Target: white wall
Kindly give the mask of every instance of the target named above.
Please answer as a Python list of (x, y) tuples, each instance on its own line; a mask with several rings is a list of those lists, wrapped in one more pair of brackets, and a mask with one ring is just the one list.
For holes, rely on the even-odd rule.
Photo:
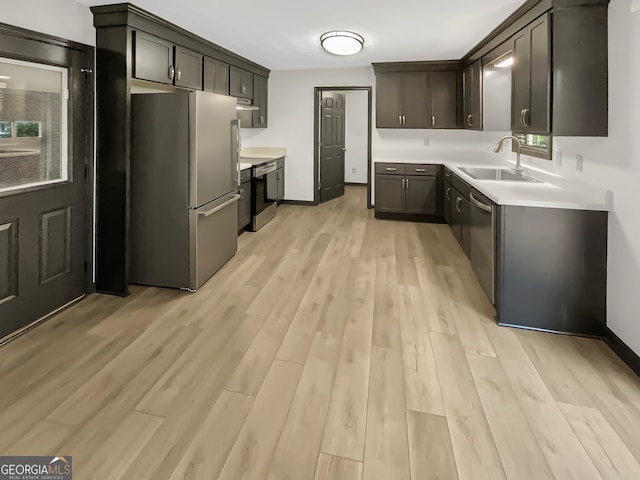
[(345, 94), (346, 109), (345, 114), (346, 119), (345, 130), (345, 146), (347, 150), (345, 154), (345, 181), (348, 183), (356, 183), (367, 184), (367, 177), (368, 117), (368, 92), (361, 90), (359, 91), (346, 91)]
[(80, 4), (73, 0), (0, 0), (0, 22), (71, 40), (93, 46), (95, 45), (95, 30), (93, 26), (93, 16), (88, 6)]

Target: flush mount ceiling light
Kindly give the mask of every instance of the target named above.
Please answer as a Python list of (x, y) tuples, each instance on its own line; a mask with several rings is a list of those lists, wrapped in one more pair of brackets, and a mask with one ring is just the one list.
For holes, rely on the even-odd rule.
[(358, 34), (348, 31), (331, 31), (323, 34), (320, 38), (321, 46), (328, 52), (333, 54), (342, 56), (355, 54), (361, 51), (364, 45), (364, 38)]
[(11, 78), (12, 77), (1, 75), (0, 74), (0, 79), (5, 80), (7, 80)]

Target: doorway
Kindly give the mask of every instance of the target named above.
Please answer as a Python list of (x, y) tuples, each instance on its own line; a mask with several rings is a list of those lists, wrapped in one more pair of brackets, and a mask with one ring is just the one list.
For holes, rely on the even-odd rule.
[[(370, 178), (372, 113), (372, 87), (351, 87), (316, 87), (314, 93), (314, 195), (314, 205), (343, 195), (345, 184), (354, 183), (367, 185), (367, 208), (371, 208), (370, 182), (365, 179)], [(366, 136), (364, 145), (360, 145), (349, 152), (349, 136), (352, 120), (366, 125), (364, 134)], [(366, 93), (366, 99), (354, 98), (354, 104), (366, 105), (366, 114), (363, 109), (350, 110), (349, 96), (358, 93)], [(352, 119), (350, 115), (367, 116), (363, 123), (361, 118)], [(350, 161), (354, 158), (358, 158), (355, 162)]]
[(93, 48), (10, 27), (0, 34), (0, 162), (0, 344), (13, 337), (59, 309), (83, 297), (90, 285), (91, 232), (89, 227), (91, 215), (92, 193), (87, 187), (87, 180), (92, 174), (92, 165), (88, 164), (93, 147), (92, 83), (88, 79), (93, 63)]

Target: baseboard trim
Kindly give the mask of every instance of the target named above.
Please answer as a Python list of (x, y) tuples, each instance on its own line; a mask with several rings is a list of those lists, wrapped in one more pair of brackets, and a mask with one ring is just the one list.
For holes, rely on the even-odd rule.
[(381, 220), (386, 220), (403, 221), (421, 223), (431, 223), (442, 224), (447, 222), (443, 217), (438, 216), (426, 215), (411, 214), (395, 213), (383, 212), (375, 211), (374, 218)]
[(363, 187), (367, 187), (367, 183), (366, 182), (362, 183), (352, 182), (345, 182), (345, 186), (352, 186)]
[(635, 373), (640, 377), (640, 357), (612, 331), (608, 327), (606, 330), (604, 341), (617, 356)]
[(289, 200), (283, 200), (279, 203), (282, 204), (286, 205), (305, 206), (316, 206), (319, 204), (313, 201)]

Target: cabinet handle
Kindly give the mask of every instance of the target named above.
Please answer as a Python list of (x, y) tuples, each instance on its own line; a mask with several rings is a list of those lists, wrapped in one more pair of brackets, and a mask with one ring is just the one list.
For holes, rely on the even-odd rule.
[(527, 108), (526, 107), (523, 111), (523, 126), (527, 127), (531, 126), (530, 125), (527, 119), (528, 114), (530, 110)]
[(415, 168), (415, 170), (413, 171), (418, 172), (426, 172), (426, 169), (424, 168)]
[(260, 123), (263, 124), (264, 124), (264, 116), (262, 115), (260, 115)]
[(174, 78), (175, 70), (173, 66), (169, 66), (168, 71), (168, 76), (170, 80), (173, 80)]
[(239, 189), (240, 199), (244, 199), (244, 193), (245, 195), (244, 188), (240, 188), (242, 189)]
[(406, 188), (408, 191), (410, 183), (408, 177), (406, 180), (405, 178), (406, 184)]
[(385, 170), (388, 171), (393, 172), (397, 171), (397, 168), (388, 167), (387, 166)]
[(402, 123), (402, 117), (400, 114), (398, 117), (398, 121), (401, 126)]
[(403, 115), (402, 117), (403, 121), (403, 125), (406, 125), (406, 116)]
[(467, 117), (467, 123), (469, 127), (470, 127), (474, 126), (472, 124), (472, 114), (469, 114)]
[(241, 86), (242, 92), (242, 93), (246, 93), (247, 87), (244, 85)]
[(446, 198), (449, 200), (451, 200), (451, 187), (448, 187), (446, 191)]
[(180, 68), (177, 68), (176, 73), (177, 71), (177, 81), (179, 82), (181, 79), (181, 72)]
[(459, 205), (462, 200), (462, 198), (458, 196), (456, 199), (456, 209), (458, 213), (462, 213), (462, 210), (461, 210)]
[(525, 109), (522, 109), (521, 112), (521, 124), (524, 128), (525, 124), (525, 120), (524, 117)]
[(434, 114), (432, 117), (432, 127), (435, 127), (436, 125), (436, 118)]
[(402, 182), (402, 188), (404, 191), (405, 187), (405, 180), (403, 177)]

